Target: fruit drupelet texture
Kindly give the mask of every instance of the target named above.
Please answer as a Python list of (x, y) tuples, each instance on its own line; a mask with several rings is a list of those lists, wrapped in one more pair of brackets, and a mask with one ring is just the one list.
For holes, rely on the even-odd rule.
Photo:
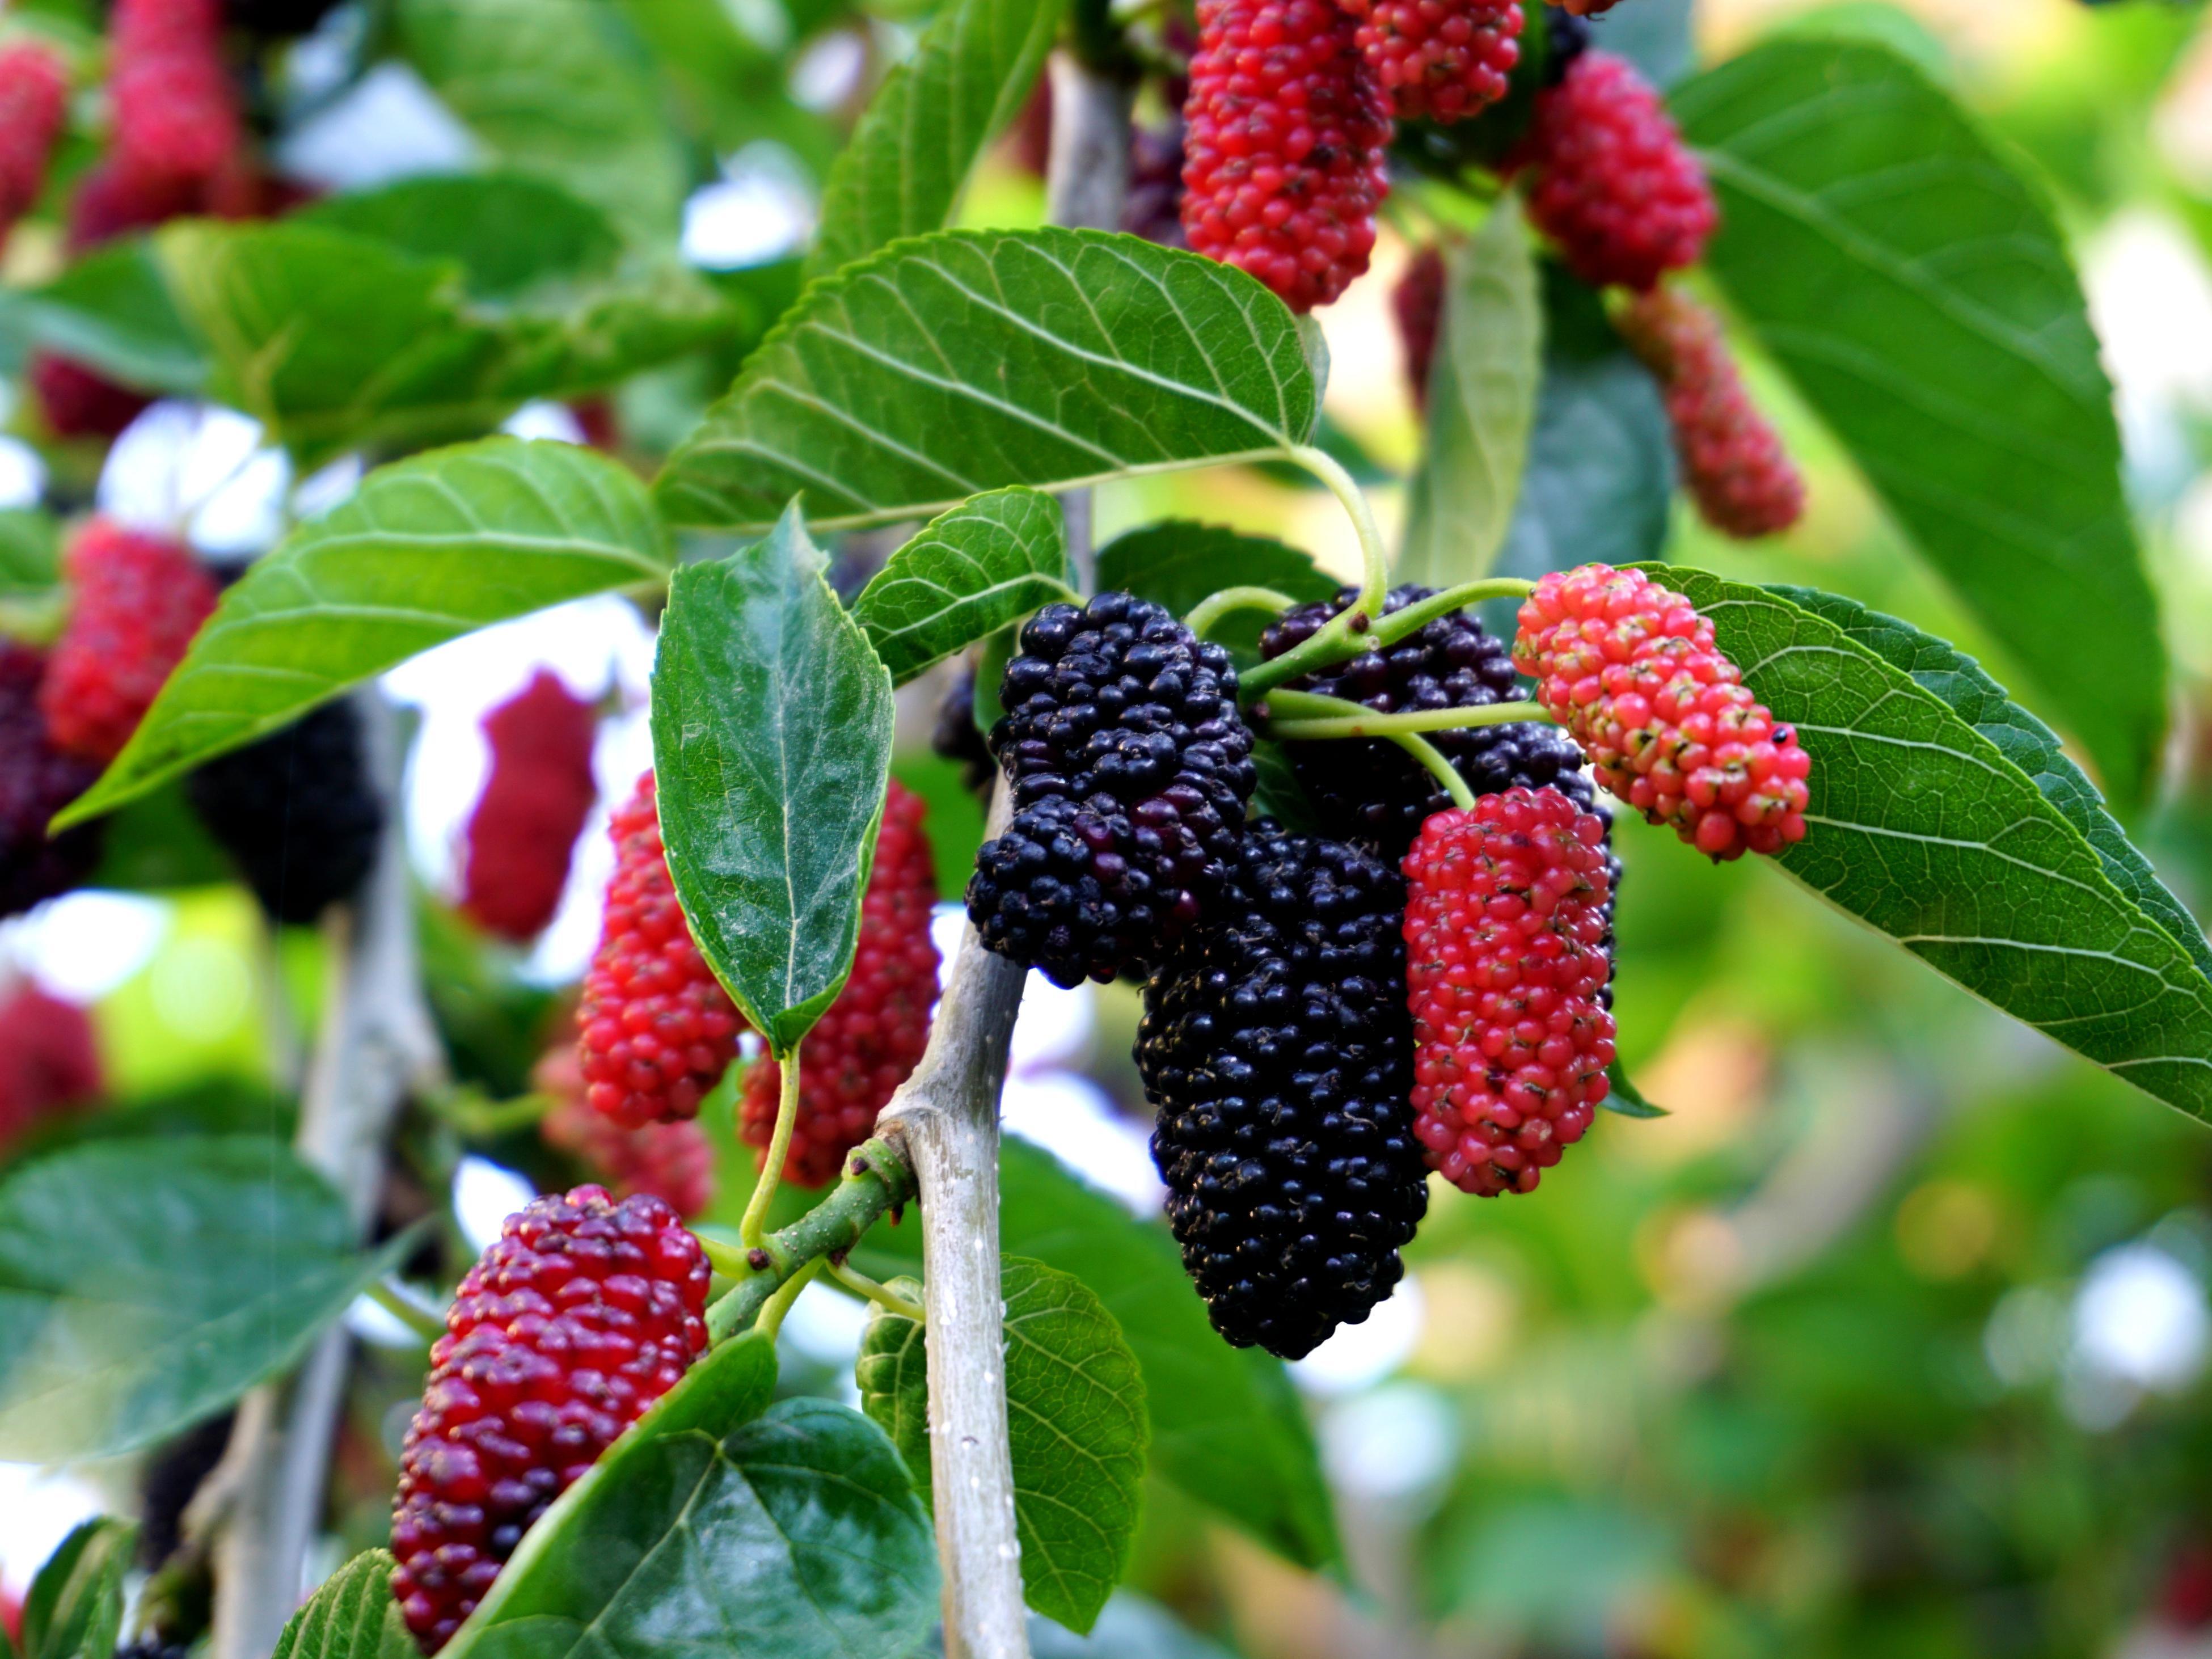
[(504, 1223), (500, 1237), (464, 1278), (432, 1355), (422, 1403), (405, 1436), (392, 1533), (394, 1593), (410, 1629), (426, 1654), (441, 1647), (485, 1594), (532, 1523), (686, 1371), (707, 1346), (703, 1315), (711, 1271), (702, 1247), (665, 1201), (642, 1194), (614, 1202), (601, 1187), (540, 1197)]
[(1190, 62), (1188, 95), (1185, 104), (1182, 222), (1191, 249), (1247, 270), (1300, 313), (1333, 301), (1367, 267), (1376, 236), (1375, 213), (1388, 189), (1386, 156), (1391, 133), (1389, 100), (1356, 44), (1357, 21), (1330, 0), (1199, 0), (1199, 43)]
[(68, 82), (64, 69), (53, 52), (35, 42), (21, 41), (0, 50), (0, 235), (36, 204), (46, 183), (48, 164), (66, 115)]
[(1593, 564), (1544, 577), (1521, 609), (1514, 659), (1538, 684), (1538, 699), (1582, 747), (1605, 787), (1656, 824), (1672, 825), (1681, 838), (1718, 860), (1751, 853), (1773, 854), (1804, 837), (1811, 761), (1790, 726), (1778, 722), (1741, 683), (1741, 670), (1717, 647), (1711, 623), (1680, 595), (1638, 572)]
[(735, 1056), (743, 1020), (696, 946), (673, 889), (659, 824), (653, 775), (642, 775), (630, 799), (614, 813), (609, 829), (616, 848), (616, 868), (608, 889), (601, 939), (586, 974), (578, 1012), (579, 1054), (592, 1108), (629, 1127), (694, 1118), (704, 1095), (720, 1080)]
[(67, 622), (47, 660), (39, 702), (55, 744), (68, 753), (104, 765), (121, 751), (219, 597), (215, 579), (182, 544), (94, 518), (78, 531), (64, 557), (70, 606)]
[[(847, 1153), (868, 1138), (882, 1108), (918, 1064), (927, 1042), (940, 958), (929, 929), (937, 887), (921, 798), (892, 781), (864, 900), (854, 961), (849, 980), (800, 1045), (798, 1111), (782, 1178), (815, 1188), (836, 1178)], [(780, 1103), (781, 1067), (772, 1056), (763, 1055), (745, 1075), (740, 1115), (740, 1135), (766, 1159)]]
[(1611, 892), (1601, 823), (1557, 790), (1516, 788), (1431, 817), (1403, 861), (1408, 897), (1402, 926), (1407, 954), (1407, 990), (1414, 1027), (1414, 1132), (1431, 1166), (1467, 1193), (1486, 1196), (1533, 1190), (1565, 1148), (1582, 1138), (1607, 1091), (1615, 1028), (1600, 998), (1610, 975), (1606, 908)]
[(1343, 9), (1359, 21), (1354, 40), (1387, 94), (1396, 118), (1448, 123), (1472, 117), (1506, 95), (1510, 75), (1519, 61), (1524, 11), (1517, 0), (1337, 0)]
[(1152, 1143), (1176, 1237), (1215, 1327), (1229, 1341), (1297, 1358), (1387, 1297), (1403, 1273), (1397, 1251), (1412, 1237), (1426, 1206), (1420, 1149), (1412, 1134), (1412, 1025), (1404, 998), (1403, 883), (1385, 863), (1357, 848), (1260, 821), (1248, 832), (1218, 904), (1179, 944), (1147, 986), (1135, 1054), (1148, 1099), (1160, 1114)]
[(1003, 714), (989, 740), (1010, 784), (1013, 816), (1003, 835), (983, 845), (967, 893), (969, 911), (988, 947), (1071, 987), (1087, 976), (1103, 981), (1149, 961), (1200, 915), (1233, 857), (1255, 780), (1249, 733), (1237, 707), (1237, 680), (1225, 650), (1199, 640), (1158, 605), (1109, 592), (1081, 606), (1048, 605), (1026, 624), (1001, 684)]
[(222, 52), (222, 0), (116, 0), (109, 17), (110, 97), (114, 160), (125, 172), (143, 180), (204, 184), (236, 160), (242, 143), (242, 126), (236, 98)]
[(514, 943), (527, 943), (551, 921), (567, 883), (572, 852), (598, 794), (592, 762), (597, 721), (592, 703), (574, 695), (556, 675), (540, 668), (523, 690), (489, 712), (481, 722), (491, 757), (485, 788), (469, 819), (460, 909), (480, 927)]
[(203, 764), (187, 779), (186, 797), (213, 836), (227, 850), (267, 915), (281, 922), (307, 923), (358, 891), (374, 862), (386, 817), (368, 773), (359, 715), (352, 702), (343, 699), (319, 707), (277, 733)]

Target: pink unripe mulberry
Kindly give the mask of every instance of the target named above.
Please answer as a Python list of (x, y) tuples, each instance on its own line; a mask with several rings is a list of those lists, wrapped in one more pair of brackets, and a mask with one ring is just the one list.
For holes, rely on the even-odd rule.
[(489, 712), (481, 722), (491, 751), (490, 774), (466, 829), (468, 848), (460, 908), (479, 927), (518, 944), (532, 939), (550, 921), (567, 882), (573, 848), (597, 797), (592, 758), (597, 721), (592, 704), (574, 696), (557, 676), (541, 668), (524, 690)]
[(78, 531), (64, 560), (71, 601), (68, 622), (48, 658), (39, 700), (56, 746), (68, 753), (105, 764), (119, 754), (218, 600), (215, 580), (183, 544), (95, 518)]
[(0, 50), (0, 231), (11, 225), (35, 204), (43, 189), (52, 151), (64, 124), (68, 92), (67, 79), (59, 60), (44, 46), (25, 41)]

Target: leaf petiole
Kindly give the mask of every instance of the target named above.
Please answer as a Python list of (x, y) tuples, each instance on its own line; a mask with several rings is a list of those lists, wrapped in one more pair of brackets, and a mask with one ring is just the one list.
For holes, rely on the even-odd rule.
[(739, 1241), (748, 1250), (758, 1249), (764, 1242), (766, 1218), (778, 1188), (794, 1128), (799, 1101), (800, 1076), (799, 1061), (800, 1042), (794, 1042), (788, 1054), (779, 1057), (781, 1086), (776, 1121), (758, 1179), (739, 1224)]
[(827, 1271), (829, 1278), (853, 1293), (884, 1309), (920, 1324), (927, 1324), (926, 1309), (842, 1261), (831, 1260)]
[[(708, 1309), (707, 1321), (710, 1341), (718, 1342), (750, 1325), (771, 1296), (811, 1260), (849, 1249), (878, 1218), (915, 1198), (917, 1182), (904, 1150), (880, 1135), (867, 1141), (848, 1156), (841, 1183), (808, 1212), (730, 1261), (738, 1282)], [(709, 1259), (721, 1264), (709, 1244)]]

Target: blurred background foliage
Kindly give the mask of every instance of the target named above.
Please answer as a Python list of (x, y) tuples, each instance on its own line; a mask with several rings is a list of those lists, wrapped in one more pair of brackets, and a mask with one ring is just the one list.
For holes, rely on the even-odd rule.
[[(1533, 1197), (1482, 1204), (1441, 1192), (1397, 1299), (1295, 1370), (1316, 1425), (1350, 1556), (1343, 1575), (1297, 1573), (1154, 1481), (1130, 1600), (1086, 1649), (1043, 1636), (1041, 1651), (1331, 1656), (2051, 1656), (2212, 1652), (2212, 1137), (1981, 1006), (1755, 860), (1709, 868), (1656, 833), (1624, 825), (1618, 1006), (1624, 1059), (1663, 1120), (1606, 1119)], [(2164, 877), (2202, 918), (2212, 908), (2212, 24), (2199, 4), (2062, 0), (1698, 0), (1688, 39), (1706, 64), (1784, 29), (1880, 39), (1959, 94), (2043, 182), (2073, 240), (2112, 371), (2180, 691), (2167, 790), (2140, 830)], [(606, 12), (618, 92), (520, 128), (472, 104), (449, 5), (343, 7), (264, 90), (302, 171), (350, 164), (376, 120), (426, 146), (450, 137), (424, 109), (622, 213), (668, 214), (692, 178), (684, 243), (741, 319), (714, 349), (627, 381), (613, 398), (627, 444), (647, 457), (688, 426), (787, 294), (823, 167), (872, 83), (914, 40), (917, 6), (514, 0), (514, 52), (554, 52), (569, 12)], [(483, 944), (445, 909), (453, 835), (483, 767), (473, 720), (541, 659), (608, 692), (602, 787), (618, 793), (641, 763), (641, 623), (610, 647), (605, 609), (447, 648), (392, 690), (425, 709), (409, 782), (434, 1000), (467, 1097), (410, 1119), (395, 1226), (458, 1179), (457, 1220), (434, 1250), (449, 1274), (526, 1181), (576, 1176), (529, 1128), (497, 1119), (560, 1033), (605, 860), (584, 855), (555, 935), (528, 959)], [(159, 896), (81, 894), (0, 931), (12, 959), (93, 1006), (114, 1109), (49, 1133), (160, 1133), (166, 1123), (280, 1129), (288, 1107), (272, 1091), (316, 1019), (321, 951), (312, 933), (267, 940), (249, 897), (163, 875)], [(1782, 542), (1723, 543), (1675, 505), (1667, 556), (1745, 578), (1847, 592), (2008, 667), (1884, 520), (1860, 480), (1771, 372), (1751, 377), (1809, 475), (1813, 510)], [(1136, 995), (1119, 986), (1048, 1000), (1008, 1100), (1012, 1127), (1142, 1203), (1142, 1102), (1127, 1055)], [(1334, 356), (1329, 418), (1373, 464), (1387, 520), (1417, 443), (1386, 304), (1406, 244), (1387, 229), (1374, 274), (1322, 317)], [(1357, 556), (1334, 502), (1249, 470), (1136, 479), (1098, 492), (1101, 537), (1166, 515), (1279, 533), (1348, 574)], [(368, 1349), (343, 1442), (331, 1561), (382, 1539), (398, 1434), (419, 1386), (420, 1353), (404, 1344)], [(0, 1565), (18, 1586), (71, 1513), (137, 1481), (136, 1469), (33, 1476), (0, 1469)], [(900, 775), (929, 799), (944, 892), (957, 895), (981, 820), (954, 768), (927, 750), (939, 677), (902, 701)], [(820, 1289), (794, 1315), (784, 1386), (847, 1395), (858, 1315)], [(995, 152), (965, 200), (969, 223), (1036, 223), (1043, 193), (1014, 141)], [(733, 1224), (751, 1181), (725, 1084), (704, 1112), (723, 1168), (712, 1221)], [(629, 136), (618, 178), (560, 166), (565, 125)], [(360, 112), (371, 31), (396, 31), (408, 84)], [(16, 11), (90, 41), (89, 13), (70, 0), (19, 0)], [(1676, 0), (1626, 0), (1606, 29), (1673, 27)], [(28, 232), (8, 252), (11, 276), (54, 257)]]

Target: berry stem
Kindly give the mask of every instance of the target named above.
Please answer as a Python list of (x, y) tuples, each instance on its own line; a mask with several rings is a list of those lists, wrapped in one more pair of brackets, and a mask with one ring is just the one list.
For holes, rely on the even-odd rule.
[(1361, 546), (1364, 570), (1361, 592), (1357, 604), (1346, 614), (1347, 629), (1352, 614), (1359, 613), (1370, 621), (1382, 617), (1389, 587), (1389, 556), (1370, 502), (1347, 470), (1322, 448), (1303, 445), (1287, 451), (1288, 458), (1316, 476), (1335, 495), (1352, 521)]
[(695, 1234), (715, 1274), (725, 1279), (740, 1282), (749, 1279), (755, 1271), (748, 1259), (748, 1252), (742, 1247), (725, 1243), (706, 1232), (695, 1230)]
[(915, 1322), (927, 1324), (926, 1309), (892, 1291), (889, 1287), (841, 1261), (830, 1261), (827, 1276), (846, 1289), (875, 1304)]
[(764, 1243), (766, 1218), (781, 1180), (797, 1118), (801, 1074), (799, 1042), (794, 1042), (788, 1054), (780, 1057), (781, 1089), (775, 1127), (757, 1181), (740, 1223), (739, 1238), (747, 1249), (758, 1249)]
[(1300, 691), (1278, 690), (1268, 695), (1266, 734), (1285, 741), (1346, 738), (1391, 738), (1431, 732), (1531, 722), (1553, 723), (1549, 711), (1535, 702), (1508, 702), (1462, 708), (1419, 709), (1383, 714), (1347, 700)]
[[(756, 1267), (748, 1255), (734, 1262), (737, 1284), (708, 1308), (707, 1317), (709, 1340), (718, 1342), (752, 1324), (772, 1296), (811, 1260), (851, 1248), (878, 1218), (912, 1200), (917, 1192), (914, 1171), (904, 1152), (881, 1137), (869, 1139), (847, 1158), (844, 1177), (828, 1196), (793, 1223), (763, 1239), (757, 1249), (768, 1265)], [(702, 1240), (719, 1270), (723, 1261), (714, 1243)]]
[(1502, 599), (1525, 599), (1534, 589), (1534, 582), (1522, 579), (1496, 576), (1452, 586), (1377, 619), (1370, 634), (1377, 646), (1386, 647), (1419, 630), (1431, 621), (1475, 604)]
[(1449, 760), (1431, 742), (1413, 732), (1392, 733), (1390, 740), (1420, 763), (1443, 787), (1457, 809), (1474, 811), (1475, 797), (1470, 786)]
[(369, 1299), (392, 1315), (427, 1343), (434, 1341), (447, 1332), (446, 1322), (441, 1310), (424, 1303), (396, 1279), (388, 1278), (373, 1282), (364, 1291)]
[(1241, 610), (1261, 610), (1280, 613), (1293, 608), (1297, 602), (1290, 597), (1264, 586), (1232, 586), (1211, 594), (1182, 618), (1193, 633), (1203, 638), (1219, 618)]
[(784, 1317), (799, 1293), (820, 1272), (826, 1264), (826, 1259), (818, 1257), (809, 1262), (777, 1290), (763, 1307), (755, 1324), (754, 1329), (771, 1343), (775, 1341)]

